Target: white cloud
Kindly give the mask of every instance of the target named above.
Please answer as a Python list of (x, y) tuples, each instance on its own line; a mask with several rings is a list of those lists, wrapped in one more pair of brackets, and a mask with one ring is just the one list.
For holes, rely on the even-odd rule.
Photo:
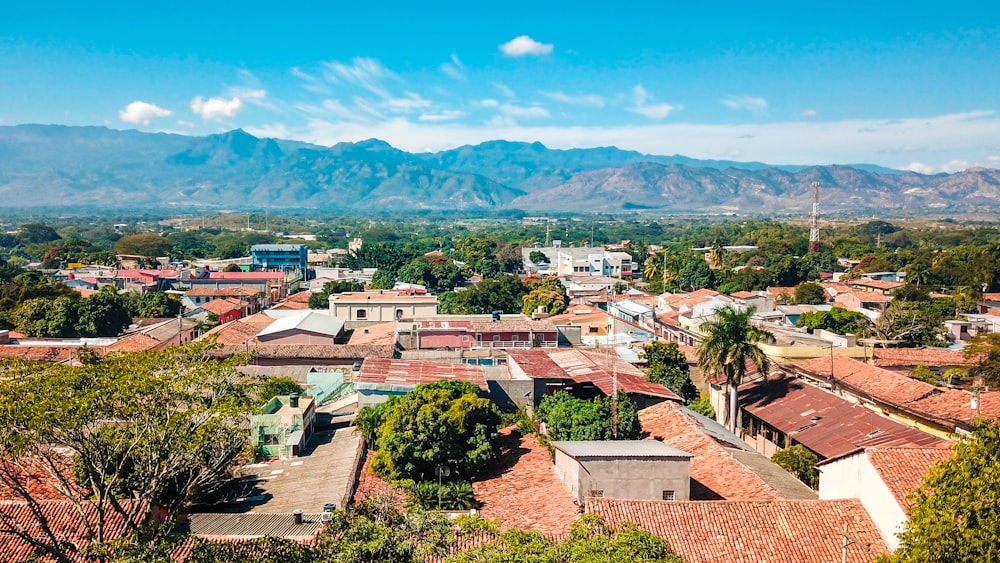
[(603, 108), (605, 104), (604, 98), (595, 94), (582, 94), (572, 95), (557, 91), (555, 92), (539, 91), (540, 94), (554, 101), (571, 105), (599, 108)]
[(384, 102), (384, 106), (390, 111), (397, 113), (401, 113), (405, 114), (430, 107), (432, 103), (413, 92), (405, 92), (405, 96), (400, 98), (392, 98), (388, 99)]
[(210, 98), (206, 100), (199, 96), (193, 99), (190, 105), (193, 112), (198, 115), (207, 120), (220, 120), (234, 117), (243, 109), (244, 105), (242, 101), (239, 97), (225, 98), (220, 97)]
[(172, 112), (168, 110), (151, 103), (140, 101), (134, 101), (119, 112), (119, 118), (123, 121), (139, 125), (148, 126), (151, 120), (169, 116)]
[(490, 84), (499, 91), (505, 96), (512, 99), (516, 98), (516, 95), (513, 90), (504, 84), (495, 82), (491, 82)]
[(477, 102), (477, 106), (478, 105), (485, 108), (494, 108), (499, 107), (499, 102), (494, 99), (484, 99)]
[(516, 57), (531, 55), (538, 56), (551, 54), (553, 48), (553, 44), (546, 44), (538, 42), (526, 35), (521, 35), (499, 46), (500, 51), (509, 56)]
[(442, 64), (439, 68), (443, 73), (456, 80), (463, 81), (467, 80), (464, 71), (465, 71), (464, 66), (456, 54), (451, 54), (451, 62)]
[(730, 109), (737, 110), (744, 110), (759, 113), (766, 111), (768, 104), (765, 98), (749, 96), (728, 96), (722, 100), (722, 104)]
[(365, 57), (357, 57), (352, 59), (350, 65), (337, 61), (330, 61), (323, 64), (326, 69), (324, 76), (328, 81), (335, 82), (344, 81), (361, 87), (381, 97), (386, 99), (391, 97), (383, 82), (387, 80), (398, 80), (398, 76), (376, 59)]
[(446, 110), (434, 113), (424, 113), (419, 116), (418, 120), (425, 122), (439, 122), (452, 121), (464, 117), (467, 113), (457, 110)]
[(633, 89), (633, 104), (628, 111), (642, 115), (650, 119), (657, 120), (663, 119), (673, 111), (678, 109), (682, 106), (676, 106), (664, 103), (656, 104), (649, 103), (651, 97), (645, 89), (640, 85), (636, 85)]
[(939, 166), (939, 171), (949, 173), (965, 170), (975, 166), (975, 163), (966, 160), (954, 159)]
[(802, 111), (801, 115), (805, 117), (815, 117), (819, 114), (818, 113), (815, 109), (807, 109), (803, 111)]
[(504, 104), (499, 107), (501, 113), (506, 117), (513, 119), (533, 119), (546, 118), (550, 117), (550, 113), (544, 108), (540, 106), (518, 106), (510, 104)]
[(298, 79), (302, 82), (302, 86), (305, 90), (321, 94), (328, 94), (332, 91), (322, 79), (312, 75), (296, 67), (292, 67), (290, 73), (291, 72), (292, 76)]
[(185, 120), (178, 120), (176, 124), (180, 127), (191, 129), (195, 127), (195, 123)]
[(935, 170), (933, 166), (919, 162), (912, 162), (903, 169), (911, 171), (921, 174), (925, 174), (927, 175), (935, 173)]

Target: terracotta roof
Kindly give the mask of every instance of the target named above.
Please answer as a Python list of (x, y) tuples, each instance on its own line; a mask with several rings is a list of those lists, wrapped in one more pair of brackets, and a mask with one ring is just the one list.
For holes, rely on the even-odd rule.
[(244, 296), (248, 297), (258, 295), (258, 292), (244, 287), (224, 288), (219, 288), (199, 287), (187, 291), (184, 295), (188, 297), (208, 297), (231, 296)]
[(401, 360), (369, 357), (364, 362), (356, 379), (356, 383), (362, 383), (414, 387), (421, 384), (434, 382), (442, 380), (456, 380), (475, 384), (485, 391), (488, 388), (482, 366), (458, 363), (422, 361), (416, 360)]
[[(32, 498), (39, 501), (68, 500), (60, 490), (65, 490), (63, 480), (71, 487), (77, 487), (73, 474), (72, 456), (55, 454), (50, 453), (44, 456), (27, 456), (17, 459), (6, 457), (0, 458), (0, 470), (5, 476), (4, 482), (0, 484), (0, 501), (23, 501), (24, 497), (19, 492), (5, 484), (14, 483)], [(85, 489), (75, 488), (68, 493), (78, 492), (81, 498), (87, 494)]]
[(162, 343), (160, 341), (143, 333), (139, 332), (123, 338), (105, 348), (107, 352), (136, 352), (154, 349)]
[[(92, 538), (79, 511), (83, 510), (91, 522), (97, 519), (97, 505), (85, 500), (79, 506), (72, 500), (39, 502), (38, 508), (58, 540), (76, 546), (78, 550), (70, 555), (70, 560), (82, 562), (93, 560), (79, 552), (90, 544)], [(4, 528), (18, 530), (45, 543), (49, 542), (31, 508), (25, 503), (2, 501), (0, 505), (0, 511), (4, 516)], [(24, 561), (31, 560), (36, 548), (12, 532), (0, 532), (0, 553), (6, 561)], [(114, 511), (110, 510), (105, 513), (105, 541), (109, 541), (125, 535), (128, 527), (126, 521)], [(43, 557), (40, 561), (55, 561), (50, 557)], [(128, 501), (122, 501), (128, 508)]]
[(351, 292), (344, 292), (331, 295), (331, 301), (342, 303), (390, 302), (429, 303), (437, 303), (437, 297), (432, 295), (420, 294), (413, 294), (412, 292), (399, 290), (381, 290), (379, 291)]
[(970, 366), (976, 363), (973, 359), (966, 359), (963, 351), (938, 348), (875, 348), (873, 352), (874, 364), (879, 367), (914, 366), (921, 365), (938, 367), (953, 366)]
[(328, 345), (306, 344), (273, 344), (259, 343), (254, 339), (248, 344), (238, 344), (234, 346), (225, 346), (215, 353), (220, 356), (225, 356), (250, 350), (255, 351), (258, 358), (263, 359), (327, 360), (354, 360), (368, 358), (392, 358), (395, 352), (395, 345), (342, 345), (338, 344)]
[(364, 464), (359, 474), (357, 486), (355, 488), (352, 500), (355, 505), (371, 498), (386, 498), (391, 500), (395, 506), (401, 509), (405, 507), (406, 497), (405, 491), (388, 483), (373, 473), (370, 466), (375, 454), (375, 450), (367, 450)]
[(743, 409), (825, 458), (831, 458), (857, 450), (860, 443), (878, 436), (885, 445), (906, 445), (933, 446), (943, 443), (942, 439), (894, 421), (858, 404), (853, 403), (798, 379), (779, 374), (770, 378), (767, 382), (759, 381), (739, 387), (740, 402)]
[(905, 283), (883, 280), (873, 280), (861, 278), (847, 281), (846, 285), (851, 286), (869, 287), (870, 288), (882, 290), (891, 290), (903, 286)]
[[(837, 381), (853, 388), (875, 400), (913, 413), (940, 424), (948, 425), (958, 422), (968, 424), (976, 417), (976, 411), (970, 406), (973, 394), (959, 389), (939, 388), (892, 371), (872, 366), (851, 358), (837, 356), (833, 361), (834, 373)], [(793, 363), (798, 368), (827, 379), (831, 372), (831, 360), (827, 358), (814, 358)], [(987, 392), (980, 395), (980, 415), (987, 418), (1000, 418), (1000, 392)]]
[(729, 295), (740, 299), (745, 299), (750, 298), (758, 296), (750, 291), (739, 291), (731, 294)]
[(795, 289), (794, 287), (788, 287), (779, 286), (775, 287), (767, 287), (766, 291), (776, 298), (784, 296), (789, 298), (794, 297)]
[(354, 329), (347, 344), (354, 345), (367, 345), (371, 344), (394, 345), (396, 341), (396, 323), (393, 321), (366, 326)]
[(224, 345), (243, 345), (255, 337), (262, 330), (274, 322), (276, 320), (262, 313), (259, 313), (228, 323), (218, 326), (210, 330), (203, 335), (201, 339), (215, 337), (218, 343)]
[(850, 535), (857, 541), (847, 547), (847, 561), (853, 563), (869, 562), (888, 551), (878, 530), (859, 501), (855, 499), (821, 501), (817, 500), (684, 502), (601, 499), (588, 498), (585, 502), (587, 512), (602, 515), (610, 525), (632, 522), (667, 541), (672, 549), (688, 563), (826, 563), (841, 560), (845, 524)]
[(501, 431), (500, 456), (494, 463), (490, 472), (472, 483), (476, 496), (482, 503), (480, 513), (484, 518), (500, 520), (502, 529), (513, 528), (540, 532), (548, 536), (565, 534), (580, 512), (567, 486), (558, 478), (550, 455), (547, 448), (540, 446), (533, 434), (518, 438), (509, 428)]
[[(779, 491), (776, 487), (732, 455), (731, 448), (748, 449), (742, 440), (728, 432), (709, 434), (705, 422), (689, 411), (674, 403), (666, 401), (639, 411), (638, 416), (644, 433), (648, 433), (648, 439), (658, 440), (693, 454), (690, 464), (691, 489), (690, 500), (765, 500), (787, 498), (815, 498), (815, 493), (786, 473), (794, 483), (790, 483), (786, 480), (780, 482), (783, 491)], [(763, 462), (774, 465), (764, 457)], [(774, 466), (779, 471), (784, 471)]]
[(862, 291), (845, 291), (843, 292), (839, 292), (835, 298), (838, 303), (842, 301), (842, 296), (850, 295), (856, 298), (862, 302), (876, 303), (887, 303), (892, 300), (892, 296), (876, 292)]
[(306, 291), (300, 291), (289, 296), (285, 301), (291, 302), (304, 303), (308, 303), (310, 299), (312, 294)]
[(223, 315), (233, 311), (242, 309), (242, 304), (238, 302), (234, 304), (234, 303), (226, 299), (218, 299), (218, 298), (199, 306), (203, 309), (217, 315)]
[(866, 452), (870, 462), (876, 470), (899, 504), (903, 507), (909, 506), (907, 497), (921, 486), (928, 472), (936, 462), (949, 458), (952, 453), (952, 449), (934, 448), (868, 448)]
[(608, 396), (614, 393), (614, 380), (616, 374), (618, 389), (623, 392), (646, 395), (680, 401), (680, 397), (665, 386), (647, 381), (642, 370), (621, 359), (616, 354), (613, 358), (606, 352), (571, 349), (548, 349), (544, 350), (508, 350), (508, 361), (514, 364), (530, 378), (570, 379), (577, 383), (590, 382)]
[[(0, 345), (0, 358), (17, 358), (29, 361), (56, 362), (63, 362), (75, 359), (80, 346), (54, 345)], [(103, 347), (98, 347), (94, 349), (99, 353), (103, 353)]]

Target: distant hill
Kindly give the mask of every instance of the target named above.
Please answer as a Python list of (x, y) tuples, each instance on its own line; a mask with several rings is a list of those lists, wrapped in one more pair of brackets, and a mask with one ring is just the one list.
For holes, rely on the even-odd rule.
[(99, 207), (119, 209), (170, 206), (217, 209), (286, 208), (365, 212), (434, 210), (619, 211), (641, 210), (762, 213), (802, 213), (811, 206), (811, 182), (822, 184), (824, 212), (863, 213), (880, 209), (964, 212), (995, 206), (1000, 198), (1000, 171), (980, 168), (953, 174), (923, 175), (871, 166), (775, 166), (759, 163), (697, 160), (681, 156), (656, 156), (609, 147), (553, 151), (538, 143), (495, 141), (434, 153), (409, 154), (377, 139), (325, 147), (300, 142), (258, 138), (241, 130), (203, 137), (121, 131), (98, 127), (26, 125), (0, 128), (0, 207)]

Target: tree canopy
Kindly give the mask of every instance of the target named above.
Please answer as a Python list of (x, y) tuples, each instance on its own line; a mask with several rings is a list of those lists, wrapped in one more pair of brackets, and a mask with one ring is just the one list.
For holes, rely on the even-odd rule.
[(690, 370), (685, 355), (680, 350), (676, 342), (665, 343), (657, 341), (646, 343), (641, 356), (648, 361), (647, 379), (652, 382), (661, 384), (669, 388), (676, 393), (687, 403), (699, 399), (699, 393), (690, 378)]
[(495, 459), (500, 418), (496, 407), (487, 399), (478, 397), (478, 387), (469, 383), (453, 381), (440, 381), (430, 384), (421, 385), (384, 408), (385, 419), (378, 432), (378, 450), (372, 462), (373, 472), (389, 480), (410, 479), (419, 481), (434, 479), (436, 467), (449, 466), (452, 479), (470, 478)]
[[(163, 508), (169, 520), (193, 502), (208, 500), (222, 489), (247, 447), (246, 413), (254, 402), (235, 367), (249, 358), (238, 355), (225, 360), (209, 360), (210, 347), (201, 343), (159, 351), (114, 355), (76, 367), (8, 361), (2, 364), (0, 408), (0, 484), (21, 495), (26, 502), (37, 502), (33, 488), (26, 486), (32, 467), (63, 468), (71, 465), (76, 471), (47, 471), (55, 481), (54, 489), (66, 500), (92, 502), (97, 510), (80, 512), (82, 519), (97, 541), (109, 537), (109, 515), (116, 514), (126, 523), (126, 534), (138, 533), (153, 505)], [(60, 559), (69, 547), (42, 539), (45, 550)], [(144, 541), (157, 543), (165, 530), (154, 530)], [(39, 511), (36, 516), (44, 526), (46, 516)]]
[(900, 537), (901, 547), (887, 560), (902, 563), (912, 563), (932, 561), (943, 563), (965, 563), (1000, 560), (1000, 512), (997, 508), (1000, 495), (1000, 421), (994, 420), (989, 422), (981, 422), (971, 437), (958, 443), (951, 457), (934, 465), (926, 477), (921, 488), (909, 497), (912, 503), (908, 509), (909, 522)]
[(619, 393), (617, 400), (617, 428), (612, 425), (613, 407), (611, 397), (597, 397), (591, 400), (580, 399), (564, 391), (560, 391), (544, 397), (535, 411), (535, 416), (547, 425), (549, 437), (554, 440), (632, 440), (639, 439), (641, 432), (636, 405), (624, 393)]

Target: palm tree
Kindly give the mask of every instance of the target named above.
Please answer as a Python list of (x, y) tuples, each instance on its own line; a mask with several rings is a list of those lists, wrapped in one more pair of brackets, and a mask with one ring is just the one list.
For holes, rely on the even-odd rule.
[(753, 306), (741, 311), (730, 305), (717, 309), (713, 319), (705, 322), (701, 326), (701, 331), (706, 335), (698, 349), (698, 363), (704, 373), (725, 376), (729, 389), (729, 411), (726, 422), (729, 429), (735, 432), (737, 427), (738, 405), (737, 391), (746, 374), (748, 361), (752, 362), (758, 372), (766, 377), (769, 367), (769, 360), (757, 343), (774, 339), (772, 333), (749, 323), (756, 310)]
[(912, 263), (906, 270), (906, 282), (916, 285), (918, 288), (923, 284), (927, 284), (930, 276), (930, 272), (923, 263)]
[(725, 258), (727, 252), (720, 240), (716, 239), (713, 244), (708, 254), (708, 260), (712, 269), (717, 269), (722, 268)]

